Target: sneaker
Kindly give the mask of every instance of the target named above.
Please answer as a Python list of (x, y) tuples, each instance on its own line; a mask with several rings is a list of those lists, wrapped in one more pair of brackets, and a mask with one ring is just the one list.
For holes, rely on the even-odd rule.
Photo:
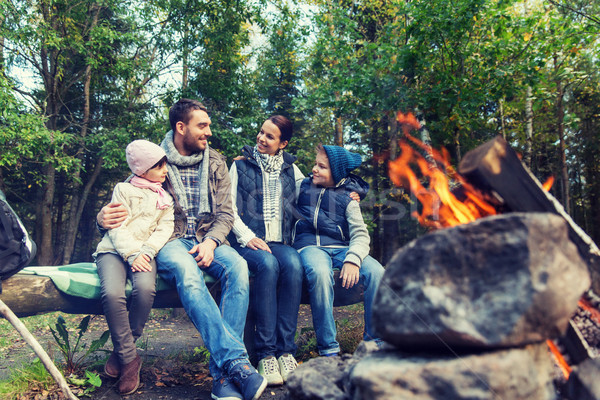
[(237, 389), (226, 377), (223, 377), (218, 380), (213, 382), (211, 394), (212, 399), (217, 400), (238, 400), (243, 399), (242, 395)]
[(235, 384), (242, 394), (244, 400), (257, 400), (261, 395), (267, 385), (267, 380), (257, 372), (255, 368), (246, 360), (235, 365), (229, 369), (229, 379)]
[(108, 376), (112, 378), (116, 378), (119, 376), (120, 372), (120, 365), (117, 353), (113, 351), (107, 361), (104, 367), (104, 373)]
[(278, 385), (282, 385), (284, 381), (279, 369), (279, 365), (277, 359), (273, 356), (269, 356), (260, 360), (258, 364), (258, 370), (259, 374), (266, 378), (267, 382), (269, 386)]
[(118, 388), (121, 395), (128, 395), (134, 393), (138, 388), (140, 384), (140, 372), (142, 364), (142, 360), (138, 354), (135, 359), (128, 363), (123, 366), (121, 376), (119, 382)]
[(284, 382), (287, 382), (289, 375), (297, 368), (298, 364), (294, 356), (288, 353), (285, 353), (278, 358), (278, 362), (279, 368), (280, 373)]

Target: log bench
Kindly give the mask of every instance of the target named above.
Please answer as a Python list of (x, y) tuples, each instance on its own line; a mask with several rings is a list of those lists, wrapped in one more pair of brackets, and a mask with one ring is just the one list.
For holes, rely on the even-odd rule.
[[(57, 288), (52, 279), (47, 276), (16, 274), (2, 282), (2, 292), (0, 298), (18, 317), (24, 317), (58, 311), (69, 314), (102, 315), (103, 311), (100, 299), (96, 298), (91, 299), (67, 294)], [(334, 307), (356, 304), (362, 302), (364, 297), (364, 288), (360, 284), (351, 289), (344, 289), (339, 278), (339, 270), (334, 270), (335, 283), (334, 290)], [(175, 288), (172, 287), (157, 291), (153, 308), (181, 308), (182, 306)], [(254, 310), (250, 302), (244, 336), (244, 340), (251, 359), (254, 354)], [(207, 286), (217, 302), (219, 301), (221, 289), (219, 283), (207, 278)], [(302, 300), (302, 304), (309, 304), (308, 293), (304, 285)], [(252, 290), (253, 278), (250, 278), (250, 290)]]

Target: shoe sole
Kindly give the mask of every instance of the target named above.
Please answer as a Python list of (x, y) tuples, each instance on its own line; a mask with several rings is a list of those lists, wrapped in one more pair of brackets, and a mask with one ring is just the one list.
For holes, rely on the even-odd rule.
[(114, 375), (116, 374), (111, 374), (107, 371), (106, 366), (105, 364), (104, 371), (105, 375), (106, 375), (111, 378), (118, 378), (119, 375), (118, 374)]
[(142, 364), (141, 360), (140, 362), (137, 373), (137, 377), (138, 377), (136, 386), (135, 387), (135, 388), (130, 391), (125, 393), (121, 392), (119, 394), (123, 396), (131, 394), (138, 390), (140, 386), (140, 373), (142, 365)]
[(237, 397), (219, 397), (211, 393), (211, 398), (215, 400), (241, 400), (241, 398)]
[(279, 386), (284, 384), (284, 379), (282, 378), (279, 380), (269, 380), (269, 379), (263, 376), (266, 380), (267, 379), (267, 386)]
[(263, 382), (251, 400), (256, 400), (261, 396), (263, 392), (266, 388), (268, 383), (266, 379), (266, 378), (263, 377)]

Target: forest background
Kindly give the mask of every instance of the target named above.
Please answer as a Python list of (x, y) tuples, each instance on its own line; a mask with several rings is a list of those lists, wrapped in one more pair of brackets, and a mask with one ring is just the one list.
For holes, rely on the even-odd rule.
[(159, 144), (168, 128), (167, 108), (180, 97), (198, 98), (208, 106), (213, 123), (211, 145), (232, 160), (244, 144), (253, 144), (260, 125), (272, 113), (288, 115), (295, 124), (295, 136), (287, 150), (298, 156), (302, 172), (310, 172), (317, 143), (344, 145), (364, 155), (360, 174), (372, 185), (370, 195), (361, 203), (372, 237), (372, 255), (385, 264), (396, 249), (424, 232), (410, 215), (418, 206), (412, 195), (390, 183), (386, 161), (398, 156), (397, 140), (402, 136), (395, 117), (397, 111), (415, 113), (426, 125), (432, 147), (448, 149), (456, 166), (467, 151), (498, 135), (505, 137), (539, 179), (556, 178), (552, 193), (597, 243), (600, 239), (600, 2), (596, 0), (315, 0), (311, 1), (257, 0), (0, 0), (0, 186), (33, 235), (39, 248), (36, 265), (56, 265), (90, 260), (99, 237), (95, 227), (95, 214), (110, 201), (113, 185), (129, 176), (123, 149), (131, 140), (144, 137)]

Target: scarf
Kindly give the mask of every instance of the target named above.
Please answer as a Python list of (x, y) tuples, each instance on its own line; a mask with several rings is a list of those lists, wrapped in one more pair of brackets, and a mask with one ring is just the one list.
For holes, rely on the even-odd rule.
[(129, 181), (133, 186), (144, 189), (149, 189), (158, 194), (157, 209), (165, 209), (170, 207), (173, 203), (172, 198), (167, 193), (159, 182), (154, 182), (144, 178), (137, 176), (135, 176)]
[(200, 192), (200, 196), (199, 213), (210, 213), (209, 193), (208, 189), (209, 163), (209, 146), (206, 147), (203, 153), (199, 153), (188, 156), (181, 155), (174, 145), (173, 136), (173, 132), (171, 129), (166, 135), (160, 146), (166, 151), (168, 163), (167, 162), (168, 175), (177, 198), (184, 210), (188, 210), (190, 208), (187, 200), (186, 191), (179, 173), (177, 166), (186, 167), (200, 163), (198, 173)]
[(256, 145), (253, 150), (253, 155), (262, 170), (268, 174), (268, 180), (266, 176), (262, 181), (263, 187), (263, 214), (265, 222), (269, 222), (273, 220), (277, 217), (279, 211), (281, 195), (281, 189), (278, 183), (281, 170), (283, 163), (283, 151), (278, 151), (278, 153), (272, 156), (258, 152)]

